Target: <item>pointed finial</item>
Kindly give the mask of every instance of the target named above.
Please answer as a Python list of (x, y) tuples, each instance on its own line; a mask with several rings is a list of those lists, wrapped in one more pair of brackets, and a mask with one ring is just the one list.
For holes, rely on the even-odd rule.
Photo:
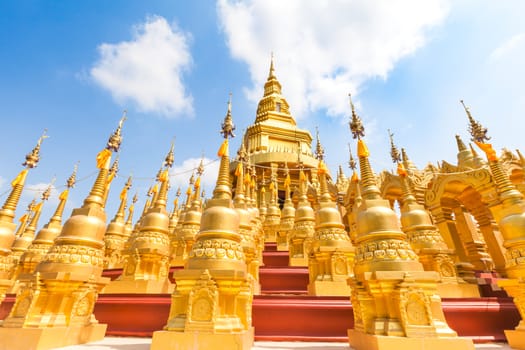
[(269, 73), (268, 80), (275, 78), (274, 61), (274, 55), (272, 51), (271, 56), (271, 61)]
[(174, 140), (171, 145), (171, 147), (167, 155), (163, 164), (163, 166), (171, 168), (174, 162)]
[(474, 120), (474, 119), (471, 114), (470, 109), (465, 105), (463, 100), (460, 100), (460, 101), (464, 108), (467, 114), (469, 121), (469, 125), (468, 130), (471, 135), (471, 140), (480, 143), (485, 143), (485, 141), (491, 140), (489, 139), (491, 138), (486, 135), (488, 130), (481, 125), (478, 121)]
[(40, 148), (42, 143), (44, 139), (49, 137), (50, 136), (46, 135), (47, 129), (44, 129), (42, 136), (38, 140), (37, 144), (30, 153), (26, 155), (26, 159), (24, 163), (22, 165), (26, 167), (27, 168), (35, 168), (40, 159)]
[(456, 134), (455, 136), (458, 149), (460, 152), (463, 151), (467, 150), (466, 146), (461, 138), (459, 134)]
[(324, 150), (321, 144), (320, 140), (318, 127), (316, 127), (316, 147), (315, 151), (316, 159), (321, 161), (322, 160), (324, 159)]
[(238, 159), (241, 163), (242, 163), (246, 162), (246, 158), (247, 154), (245, 146), (244, 139), (241, 142), (241, 144), (237, 153)]
[(234, 133), (232, 132), (235, 130), (235, 126), (232, 119), (231, 112), (231, 105), (232, 93), (230, 93), (229, 96), (227, 115), (225, 117), (224, 121), (221, 126), (221, 133), (225, 139), (228, 139), (228, 137), (232, 137), (231, 138), (235, 137)]
[(110, 169), (109, 170), (109, 174), (112, 174), (114, 178), (118, 172), (119, 168), (119, 157), (117, 156), (114, 161)]
[(351, 147), (350, 143), (348, 143), (349, 155), (349, 160), (348, 164), (350, 169), (355, 170), (356, 170), (357, 165), (352, 153)]
[(202, 176), (204, 172), (204, 168), (203, 161), (204, 155), (203, 158), (202, 156), (199, 164), (196, 170), (196, 172), (198, 176)]
[(43, 192), (41, 196), (41, 199), (44, 201), (48, 200), (51, 194), (51, 190), (53, 186), (55, 181), (56, 181), (56, 178), (54, 177), (51, 182), (48, 186)]
[(118, 152), (122, 141), (121, 131), (122, 129), (123, 123), (127, 118), (127, 112), (128, 111), (124, 110), (123, 115), (119, 122), (119, 124), (117, 128), (114, 133), (110, 136), (108, 141), (107, 144), (106, 149), (113, 151)]
[(352, 117), (350, 123), (349, 122), (350, 129), (354, 139), (359, 139), (364, 136), (364, 127), (360, 118), (356, 113), (355, 110), (351, 97), (351, 94), (349, 94), (350, 103), (352, 111)]
[(78, 161), (77, 164), (74, 165), (74, 169), (73, 172), (67, 180), (66, 185), (69, 188), (73, 188), (76, 183), (76, 176), (78, 169)]
[(525, 165), (525, 159), (520, 150), (518, 149), (516, 149), (516, 151), (522, 165), (522, 166)]
[(390, 153), (393, 163), (397, 163), (401, 161), (401, 157), (399, 151), (394, 143), (393, 138), (394, 134), (388, 128), (389, 140), (390, 138), (391, 151)]

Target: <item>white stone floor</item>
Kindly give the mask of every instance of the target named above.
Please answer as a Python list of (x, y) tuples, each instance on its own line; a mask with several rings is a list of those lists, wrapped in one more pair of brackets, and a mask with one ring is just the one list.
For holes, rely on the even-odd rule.
[[(136, 338), (114, 337), (106, 337), (104, 340), (87, 344), (63, 347), (59, 350), (149, 350), (151, 342), (151, 338)], [(290, 350), (294, 349), (309, 350), (326, 350), (351, 349), (347, 343), (325, 342), (280, 342), (256, 341), (252, 350)], [(507, 344), (491, 343), (489, 344), (476, 344), (474, 348), (482, 350), (506, 350), (511, 349)]]

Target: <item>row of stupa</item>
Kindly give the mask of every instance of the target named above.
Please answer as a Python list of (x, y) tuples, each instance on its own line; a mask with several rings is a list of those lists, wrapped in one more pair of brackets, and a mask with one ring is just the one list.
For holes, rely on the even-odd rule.
[[(525, 232), (523, 171), (525, 160), (507, 151), (500, 158), (487, 142), (486, 129), (467, 112), (473, 141), (487, 154), (487, 162), (458, 138), (458, 165), (444, 164), (419, 170), (411, 163), (404, 150), (400, 153), (391, 138), (391, 156), (398, 165), (397, 175), (386, 171), (376, 177), (369, 163), (363, 126), (352, 105), (351, 133), (356, 138), (360, 175), (354, 158), (350, 154), (351, 178), (345, 177), (341, 169), (333, 181), (323, 160), (324, 154), (319, 138), (313, 153), (311, 133), (297, 128), (276, 76), (272, 62), (254, 124), (247, 129), (236, 158), (230, 162), (228, 140), (234, 133), (230, 102), (222, 127), (223, 141), (218, 153), (220, 165), (213, 197), (205, 201), (200, 191), (201, 167), (192, 181), (183, 207), (176, 202), (171, 213), (166, 212), (169, 172), (175, 158), (171, 147), (140, 217), (132, 227), (133, 203), (125, 214), (131, 178), (120, 192), (121, 203), (115, 216), (108, 225), (104, 208), (114, 173), (110, 156), (119, 149), (124, 117), (103, 150), (97, 154), (98, 176), (83, 204), (61, 226), (62, 214), (75, 174), (69, 178), (54, 216), (35, 236), (42, 203), (32, 205), (32, 215), (21, 219), (17, 230), (13, 217), (29, 170), (37, 165), (43, 136), (26, 159), (25, 168), (12, 183), (12, 190), (0, 212), (0, 300), (9, 292), (16, 292), (16, 301), (9, 315), (0, 325), (0, 349), (46, 349), (98, 340), (104, 336), (106, 326), (98, 323), (92, 313), (99, 293), (172, 293), (172, 303), (165, 329), (154, 333), (151, 349), (224, 348), (249, 349), (255, 336), (251, 321), (252, 295), (260, 293), (258, 274), (265, 242), (276, 242), (278, 250), (289, 251), (289, 265), (309, 267), (309, 295), (350, 295), (353, 307), (355, 328), (348, 331), (350, 345), (357, 349), (381, 349), (395, 347), (473, 349), (472, 341), (460, 337), (448, 326), (442, 312), (441, 297), (479, 296), (474, 272), (493, 270), (506, 277), (499, 282), (515, 300), (518, 310), (522, 310)], [(525, 348), (523, 324), (506, 333), (511, 346)], [(123, 269), (120, 278), (111, 282), (102, 275), (105, 269)], [(175, 285), (170, 282), (169, 271), (172, 266), (182, 267), (174, 272)], [(392, 209), (397, 201), (402, 218)]]

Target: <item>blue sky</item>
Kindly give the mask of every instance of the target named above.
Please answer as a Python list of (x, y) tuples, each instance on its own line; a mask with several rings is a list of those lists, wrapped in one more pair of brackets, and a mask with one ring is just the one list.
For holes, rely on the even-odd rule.
[[(56, 175), (56, 187), (59, 192), (78, 161), (78, 184), (71, 192), (66, 218), (74, 207), (80, 206), (94, 180), (95, 159), (126, 108), (128, 117), (123, 130), (119, 175), (112, 185), (107, 208), (108, 220), (114, 216), (120, 190), (129, 174), (135, 176), (131, 193), (139, 193), (139, 209), (173, 139), (176, 158), (169, 201), (180, 184), (185, 191), (191, 171), (203, 156), (207, 165), (203, 182), (210, 195), (216, 174), (216, 151), (221, 141), (218, 131), (226, 111), (229, 92), (233, 93), (232, 110), (238, 136), (254, 121), (257, 101), (261, 98), (271, 56), (274, 52), (276, 73), (298, 125), (313, 132), (318, 126), (327, 162), (333, 173), (341, 163), (347, 172), (348, 142), (355, 146), (348, 129), (348, 92), (352, 92), (358, 111), (365, 123), (367, 139), (375, 172), (391, 168), (387, 128), (393, 130), (398, 147), (405, 147), (412, 160), (420, 167), (443, 160), (456, 163), (455, 133), (468, 142), (467, 121), (459, 100), (464, 99), (476, 119), (489, 129), (496, 150), (522, 148), (525, 81), (525, 25), (521, 18), (525, 5), (522, 1), (322, 1), (275, 0), (229, 1), (4, 1), (0, 2), (0, 116), (4, 133), (0, 143), (0, 200), (5, 200), (10, 182), (22, 168), (21, 163), (45, 128), (50, 137), (43, 142), (39, 167), (30, 171), (17, 214), (21, 214), (28, 202)], [(56, 191), (45, 207), (40, 224), (47, 222), (58, 201)], [(239, 145), (239, 136), (230, 143), (233, 154)]]

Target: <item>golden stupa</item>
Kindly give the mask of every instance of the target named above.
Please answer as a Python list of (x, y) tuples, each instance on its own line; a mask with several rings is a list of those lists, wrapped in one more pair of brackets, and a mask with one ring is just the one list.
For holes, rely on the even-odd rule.
[(13, 277), (18, 283), (23, 283), (31, 279), (36, 267), (42, 260), (53, 245), (54, 240), (60, 233), (62, 229), (62, 219), (63, 213), (69, 194), (69, 190), (75, 185), (76, 179), (77, 166), (75, 166), (74, 171), (68, 179), (66, 183), (66, 188), (59, 196), (59, 202), (55, 211), (49, 222), (40, 229), (32, 241), (31, 245), (28, 248), (21, 256), (18, 264), (15, 270)]
[(499, 285), (513, 298), (522, 319), (514, 330), (506, 330), (505, 334), (510, 346), (517, 349), (525, 349), (525, 324), (523, 320), (525, 307), (525, 266), (523, 257), (525, 249), (525, 202), (523, 194), (514, 186), (505, 172), (497, 155), (491, 144), (486, 143), (490, 138), (486, 135), (488, 130), (473, 118), (469, 109), (465, 107), (470, 124), (469, 129), (474, 143), (484, 151), (487, 157), (489, 167), (497, 192), (499, 204), (491, 208), (504, 240), (503, 245), (506, 249), (506, 255), (507, 261), (505, 267), (508, 279), (498, 281)]
[(233, 136), (234, 126), (229, 112), (222, 125), (222, 133), (225, 139), (218, 154), (221, 159), (218, 177), (213, 196), (208, 202), (202, 215), (201, 228), (197, 235), (184, 270), (174, 271), (174, 277), (177, 283), (176, 288), (172, 295), (171, 307), (167, 323), (163, 331), (158, 331), (153, 334), (151, 350), (175, 348), (182, 349), (249, 349), (253, 346), (254, 332), (251, 322), (251, 308), (253, 296), (248, 276), (239, 227), (240, 220), (238, 211), (233, 208), (229, 171), (228, 137)]
[[(257, 245), (254, 235), (258, 233), (253, 230), (253, 213), (248, 209), (249, 196), (245, 196), (251, 182), (250, 174), (245, 175), (246, 152), (243, 141), (238, 152), (237, 162), (237, 167), (235, 172), (236, 182), (236, 186), (235, 195), (233, 201), (233, 205), (239, 216), (239, 233), (241, 236), (241, 244), (245, 258), (248, 276), (252, 285), (251, 289), (253, 294), (260, 294), (260, 288), (258, 272), (259, 263)], [(228, 108), (228, 115), (231, 115), (231, 101)]]
[(289, 170), (285, 162), (285, 179), (283, 184), (285, 195), (283, 207), (281, 211), (280, 227), (276, 235), (276, 242), (278, 251), (289, 251), (289, 237), (294, 226), (295, 216), (295, 209), (294, 205), (292, 201), (291, 192), (291, 180)]
[(448, 248), (443, 238), (437, 228), (432, 222), (430, 214), (423, 205), (418, 203), (412, 191), (408, 171), (402, 162), (401, 156), (393, 141), (393, 134), (389, 132), (391, 147), (391, 156), (394, 163), (397, 164), (398, 179), (400, 183), (402, 192), (400, 199), (401, 215), (401, 229), (407, 235), (407, 239), (426, 271), (435, 271), (439, 273), (441, 279), (437, 286), (439, 295), (443, 298), (474, 297), (480, 297), (479, 290), (477, 284), (470, 284), (465, 282), (458, 274), (455, 262), (456, 257), (452, 249)]
[(97, 156), (98, 175), (94, 184), (82, 207), (73, 210), (71, 217), (67, 220), (61, 232), (48, 252), (36, 268), (32, 280), (23, 285), (16, 296), (16, 300), (9, 314), (0, 326), (0, 350), (51, 349), (62, 346), (84, 343), (102, 339), (105, 335), (106, 325), (98, 323), (93, 314), (93, 310), (100, 290), (109, 282), (109, 278), (102, 277), (104, 258), (104, 244), (103, 240), (106, 224), (106, 215), (104, 211), (104, 200), (112, 151), (118, 151), (122, 139), (121, 132), (123, 117), (117, 129), (110, 137), (106, 147)]
[(117, 212), (114, 217), (108, 225), (106, 231), (104, 238), (105, 246), (105, 258), (104, 267), (105, 269), (120, 268), (122, 267), (122, 254), (124, 246), (130, 235), (130, 233), (126, 231), (125, 212), (127, 201), (127, 195), (132, 183), (132, 178), (129, 177), (120, 194), (120, 203)]
[(169, 217), (166, 209), (169, 180), (168, 170), (173, 165), (174, 159), (172, 146), (157, 177), (160, 187), (154, 196), (151, 206), (140, 220), (140, 227), (135, 235), (130, 236), (130, 241), (127, 248), (124, 252), (123, 272), (119, 279), (111, 281), (104, 289), (104, 293), (169, 293), (173, 290), (173, 286), (169, 280), (170, 244), (168, 233)]
[(353, 266), (355, 251), (348, 234), (345, 230), (340, 213), (328, 190), (327, 177), (327, 169), (324, 163), (322, 154), (318, 152), (319, 158), (318, 176), (320, 184), (320, 196), (317, 210), (315, 213), (316, 220), (314, 237), (311, 244), (308, 267), (309, 271), (309, 280), (308, 291), (310, 295), (322, 296), (335, 295), (350, 296), (350, 288), (346, 282), (349, 277), (353, 276)]
[(173, 258), (177, 249), (178, 241), (177, 243), (176, 229), (179, 224), (179, 220), (181, 212), (179, 205), (179, 199), (181, 194), (181, 190), (179, 186), (176, 193), (176, 196), (173, 202), (173, 208), (169, 216), (169, 225), (168, 225), (170, 245), (170, 266), (174, 266), (173, 262)]
[(26, 253), (29, 247), (32, 243), (35, 237), (35, 233), (41, 214), (43, 203), (48, 200), (51, 193), (51, 184), (41, 193), (41, 200), (38, 204), (34, 204), (34, 201), (30, 204), (28, 212), (32, 215), (27, 226), (22, 224), (20, 226), (25, 226), (23, 231), (15, 240), (11, 248), (12, 251), (11, 256), (12, 260), (11, 275), (11, 279), (15, 281), (15, 284), (9, 293), (14, 293), (18, 290), (17, 275), (17, 268), (20, 264), (20, 261), (23, 254)]
[(388, 201), (381, 198), (373, 172), (368, 160), (369, 152), (362, 138), (364, 134), (364, 127), (352, 104), (352, 119), (350, 125), (353, 136), (358, 139), (358, 152), (361, 175), (361, 202), (356, 215), (356, 250), (354, 270), (354, 276), (348, 280), (352, 290), (351, 298), (354, 314), (354, 329), (348, 330), (349, 344), (355, 349), (442, 349), (446, 347), (454, 349), (474, 349), (471, 339), (460, 338), (447, 324), (442, 310), (441, 299), (437, 293), (438, 272), (425, 271), (400, 228), (396, 213), (392, 210)]
[[(43, 140), (47, 137), (45, 132), (39, 139), (36, 145), (30, 153), (26, 155), (26, 159), (23, 164), (24, 168), (11, 183), (12, 189), (4, 204), (0, 210), (0, 303), (3, 301), (8, 290), (12, 288), (14, 282), (11, 277), (13, 273), (13, 264), (11, 247), (16, 238), (15, 233), (16, 225), (13, 221), (15, 216), (16, 209), (22, 193), (27, 175), (29, 169), (35, 168), (40, 159), (40, 149)], [(23, 220), (25, 225), (27, 221)]]
[(308, 266), (309, 256), (312, 242), (315, 232), (315, 212), (307, 198), (307, 188), (308, 184), (306, 175), (300, 166), (298, 192), (299, 198), (295, 215), (293, 228), (289, 236), (289, 266)]

